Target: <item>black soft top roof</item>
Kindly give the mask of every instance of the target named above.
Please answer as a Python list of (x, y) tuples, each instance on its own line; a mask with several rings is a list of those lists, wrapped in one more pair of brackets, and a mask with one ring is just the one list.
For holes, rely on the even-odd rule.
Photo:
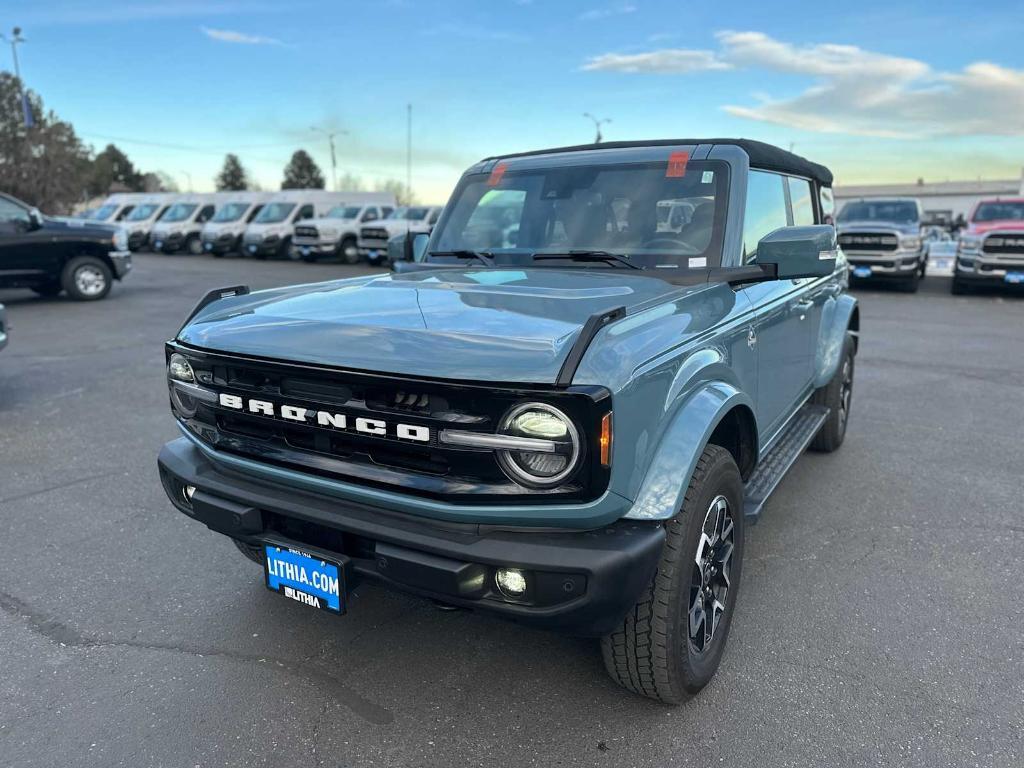
[(739, 146), (749, 155), (751, 167), (807, 177), (815, 180), (824, 186), (831, 186), (833, 182), (833, 175), (827, 167), (770, 144), (748, 139), (720, 138), (702, 138), (700, 139), (666, 139), (639, 141), (603, 142), (599, 144), (585, 144), (489, 157), (485, 161), (537, 155), (578, 151), (663, 146), (699, 145), (703, 144)]

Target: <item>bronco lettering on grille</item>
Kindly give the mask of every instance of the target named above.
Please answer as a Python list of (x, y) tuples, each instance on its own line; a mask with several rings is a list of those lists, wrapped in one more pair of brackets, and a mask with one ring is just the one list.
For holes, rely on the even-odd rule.
[(218, 402), (223, 408), (300, 423), (313, 424), (324, 427), (374, 436), (388, 437), (419, 442), (430, 442), (431, 432), (427, 426), (399, 423), (390, 423), (384, 420), (359, 416), (351, 419), (348, 414), (321, 410), (315, 410), (293, 405), (279, 405), (269, 401), (243, 398), (239, 396), (225, 393), (219, 393)]

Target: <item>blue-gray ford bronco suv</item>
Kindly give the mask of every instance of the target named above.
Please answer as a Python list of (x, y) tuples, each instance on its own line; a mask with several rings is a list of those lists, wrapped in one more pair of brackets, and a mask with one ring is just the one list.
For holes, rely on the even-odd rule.
[(354, 585), (369, 579), (453, 606), (485, 610), (519, 621), (600, 639), (607, 670), (623, 687), (667, 703), (680, 702), (704, 687), (719, 665), (738, 597), (746, 526), (758, 518), (772, 490), (806, 447), (831, 452), (843, 442), (850, 406), (859, 321), (856, 300), (846, 293), (847, 266), (822, 207), (833, 178), (827, 168), (771, 146), (746, 140), (708, 139), (588, 145), (486, 159), (465, 172), (432, 233), (408, 235), (393, 273), (252, 292), (242, 285), (208, 293), (166, 348), (170, 402), (182, 436), (164, 446), (158, 459), (162, 482), (175, 508), (232, 539), (244, 554), (261, 565), (267, 587), (302, 604), (342, 615)]

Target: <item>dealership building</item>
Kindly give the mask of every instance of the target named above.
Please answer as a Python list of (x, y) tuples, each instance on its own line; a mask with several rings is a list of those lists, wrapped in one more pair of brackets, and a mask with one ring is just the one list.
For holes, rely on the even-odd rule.
[(962, 214), (966, 218), (979, 200), (1000, 197), (1024, 197), (1024, 177), (1015, 179), (990, 181), (961, 181), (927, 182), (920, 180), (916, 183), (848, 186), (844, 185), (833, 188), (838, 210), (849, 200), (865, 198), (896, 197), (910, 197), (919, 199), (925, 212), (927, 220), (949, 223)]

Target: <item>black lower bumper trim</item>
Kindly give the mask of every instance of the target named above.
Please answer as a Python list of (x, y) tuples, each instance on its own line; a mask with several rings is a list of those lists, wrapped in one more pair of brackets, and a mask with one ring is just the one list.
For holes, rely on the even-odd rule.
[[(356, 577), (371, 579), (450, 604), (491, 611), (521, 622), (579, 635), (601, 636), (615, 629), (652, 578), (666, 537), (661, 524), (625, 520), (593, 531), (519, 529), (437, 521), (261, 482), (220, 468), (184, 437), (164, 446), (158, 460), (161, 479), (172, 503), (181, 511), (216, 531), (251, 544), (285, 539), (349, 557)], [(506, 566), (526, 572), (528, 590), (517, 599), (504, 598), (495, 585), (495, 571)], [(190, 503), (182, 491), (185, 485), (195, 487)]]

